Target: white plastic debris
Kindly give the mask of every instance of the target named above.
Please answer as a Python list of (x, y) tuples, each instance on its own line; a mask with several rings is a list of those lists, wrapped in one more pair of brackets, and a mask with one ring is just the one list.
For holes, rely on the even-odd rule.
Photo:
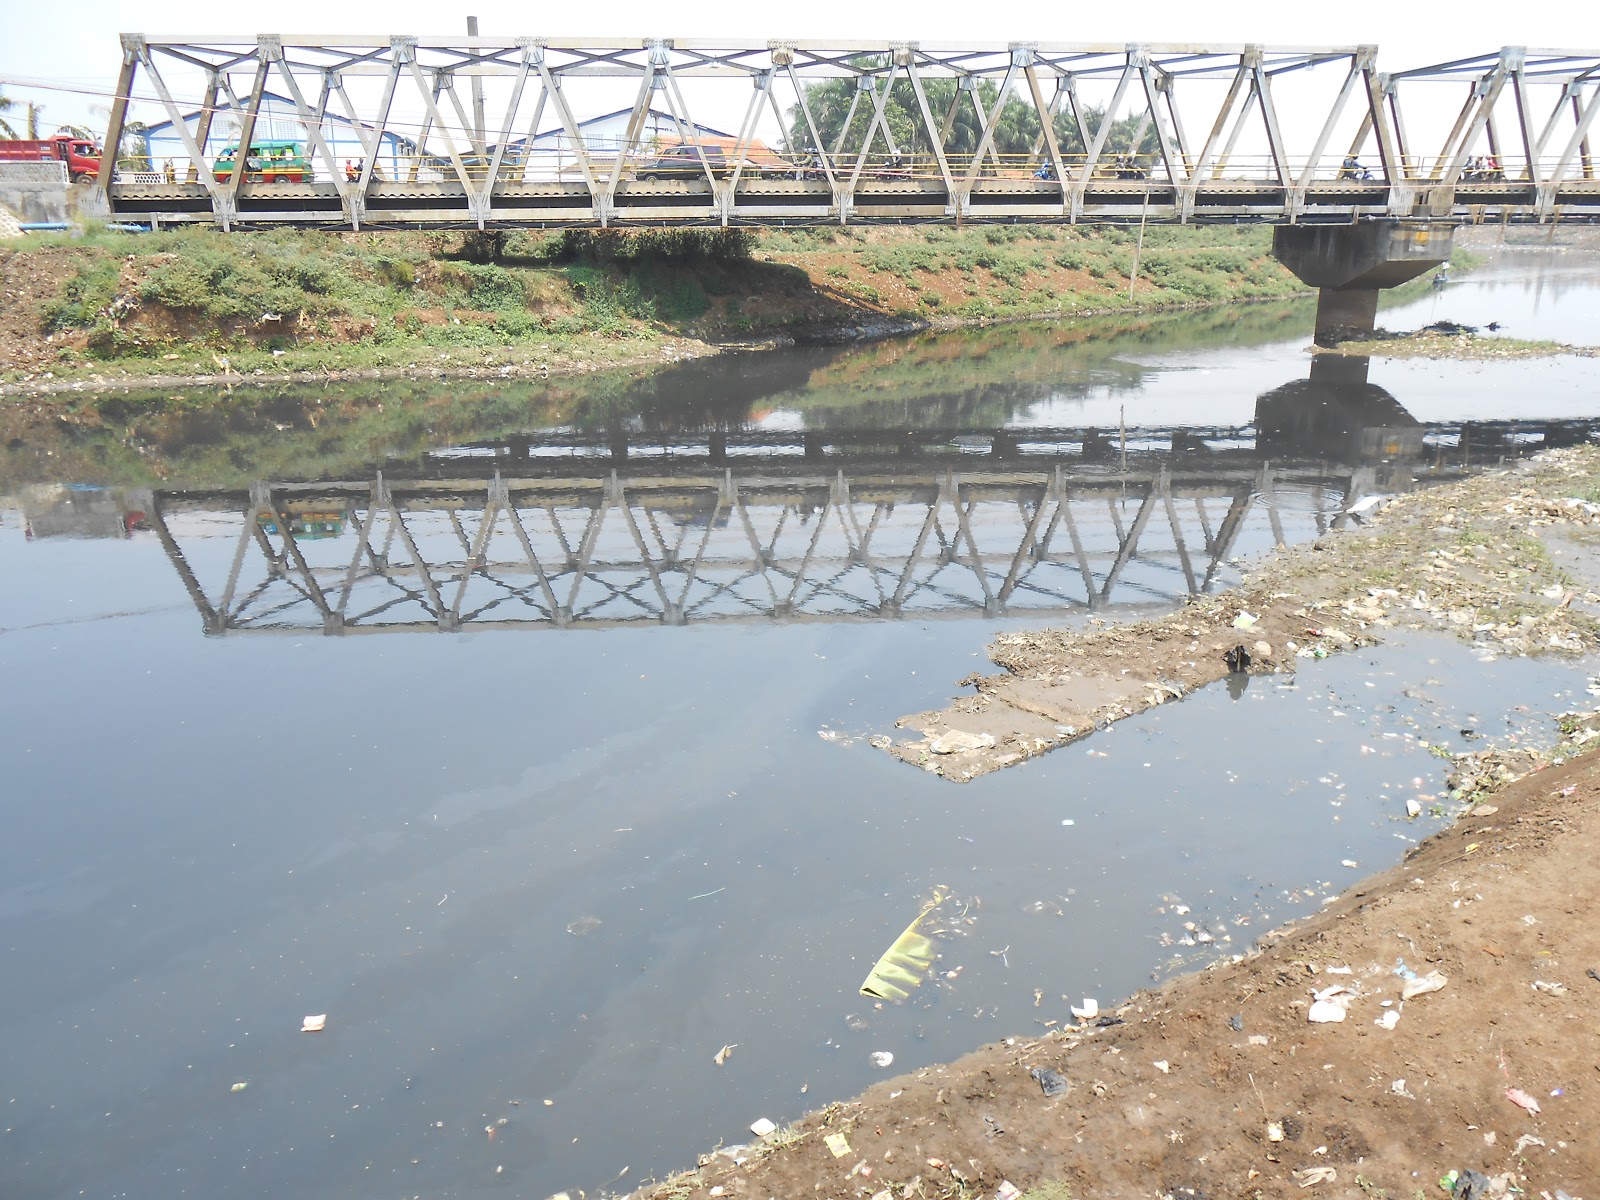
[(1097, 1000), (1093, 998), (1085, 998), (1081, 1006), (1069, 1005), (1069, 1009), (1073, 1016), (1082, 1021), (1093, 1020), (1099, 1015), (1099, 1008)]
[(318, 1014), (316, 1015), (305, 1015), (300, 1032), (319, 1032), (325, 1029), (328, 1014)]
[(1408, 817), (1413, 819), (1421, 815), (1422, 811), (1422, 805), (1415, 799), (1408, 799), (1406, 802), (1406, 812)]
[(894, 1055), (890, 1052), (886, 1051), (876, 1051), (871, 1053), (870, 1059), (874, 1066), (881, 1068), (886, 1068), (891, 1065), (894, 1059)]
[(1392, 1030), (1397, 1026), (1400, 1016), (1399, 1010), (1391, 1008), (1382, 1013), (1373, 1023), (1386, 1030)]
[(749, 1127), (751, 1132), (759, 1138), (764, 1138), (773, 1133), (777, 1128), (776, 1123), (764, 1117), (756, 1120)]
[(992, 734), (974, 734), (952, 729), (932, 741), (928, 748), (932, 753), (940, 755), (993, 748), (997, 742)]
[(1345, 1006), (1334, 1000), (1320, 1000), (1314, 1002), (1309, 1008), (1307, 1016), (1309, 1023), (1335, 1023), (1344, 1021), (1347, 1014)]
[(1424, 976), (1408, 980), (1403, 986), (1401, 995), (1403, 1000), (1409, 1000), (1413, 998), (1442, 990), (1448, 982), (1448, 977), (1436, 970)]

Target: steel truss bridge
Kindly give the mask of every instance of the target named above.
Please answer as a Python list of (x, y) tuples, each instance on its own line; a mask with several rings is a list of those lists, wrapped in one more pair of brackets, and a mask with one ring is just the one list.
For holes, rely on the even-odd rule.
[[(156, 101), (184, 142), (171, 171), (105, 173), (100, 185), (115, 218), (238, 225), (503, 229), (508, 227), (987, 221), (1351, 221), (1363, 218), (1546, 221), (1600, 216), (1600, 184), (1589, 138), (1600, 103), (1600, 52), (1514, 48), (1402, 72), (1380, 70), (1376, 46), (1277, 48), (1250, 45), (924, 44), (918, 42), (599, 40), (385, 37), (154, 38), (128, 33), (106, 144), (119, 145), (131, 96)], [(264, 97), (289, 99), (311, 164), (297, 183), (215, 168), (213, 131), (246, 148), (259, 136)], [(1021, 158), (998, 155), (994, 137), (1007, 100), (1016, 95), (1040, 113), (1071, 115), (1083, 144), (1062, 145), (1051, 119)], [(852, 90), (845, 126), (830, 142), (823, 137), (806, 88), (842, 78)], [(665, 113), (686, 166), (667, 178), (644, 178), (662, 145), (646, 128)], [(365, 153), (358, 170), (347, 170), (331, 148), (330, 118), (349, 122)], [(586, 139), (585, 123), (620, 108), (627, 116), (614, 146)], [(743, 110), (737, 134), (712, 147), (703, 115)], [(784, 109), (794, 110), (805, 143), (764, 147), (757, 130), (790, 127)], [(913, 129), (893, 128), (891, 102), (911, 108)], [(979, 132), (962, 154), (953, 133), (961, 122)], [(413, 148), (402, 158), (385, 151), (385, 133)], [(1362, 172), (1342, 170), (1347, 155), (1360, 159)]]

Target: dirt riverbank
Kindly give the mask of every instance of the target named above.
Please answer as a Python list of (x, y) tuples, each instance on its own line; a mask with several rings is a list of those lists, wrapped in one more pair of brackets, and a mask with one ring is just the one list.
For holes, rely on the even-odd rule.
[[(1600, 717), (1565, 717), (1565, 741), (1548, 757), (1490, 749), (1456, 759), (1451, 782), (1459, 821), (1415, 848), (1402, 864), (1351, 889), (1311, 918), (1265, 936), (1254, 950), (1077, 1022), (1056, 1003), (1033, 1028), (946, 1065), (896, 1077), (746, 1145), (709, 1154), (697, 1169), (640, 1190), (647, 1200), (792, 1196), (1006, 1199), (1358, 1197), (1409, 1200), (1437, 1196), (1593, 1197), (1600, 1151), (1590, 1133), (1600, 1110), (1600, 1038), (1590, 1016), (1600, 992), (1600, 928), (1591, 917), (1600, 859), (1600, 758), (1580, 755)], [(1243, 590), (1154, 623), (997, 642), (1005, 661), (1036, 673), (1181, 678), (1193, 687), (1217, 677), (1221, 651), (1242, 639), (1272, 643), (1250, 669), (1276, 670), (1301, 648), (1333, 650), (1403, 624), (1454, 631), (1506, 653), (1593, 651), (1593, 578), (1600, 451), (1553, 453), (1515, 469), (1399, 500), (1375, 522), (1268, 563)], [(1241, 608), (1260, 618), (1247, 634), (1232, 625)]]

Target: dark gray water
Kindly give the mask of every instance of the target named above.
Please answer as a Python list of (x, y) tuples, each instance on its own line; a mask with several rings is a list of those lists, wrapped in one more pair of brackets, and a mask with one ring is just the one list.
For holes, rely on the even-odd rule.
[[(946, 697), (999, 626), (1170, 604), (1213, 559), (1215, 587), (1233, 577), (1231, 559), (1338, 521), (1347, 497), (1452, 475), (1600, 421), (1590, 362), (1373, 364), (1365, 381), (1307, 379), (1308, 308), (1291, 306), (1230, 321), (1158, 320), (1082, 343), (1037, 330), (983, 331), (533, 394), (524, 386), (421, 416), (394, 388), (380, 423), (360, 397), (326, 398), (327, 420), (298, 425), (313, 397), (269, 397), (239, 418), (119, 435), (30, 431), (0, 461), (0, 756), (7, 830), (0, 851), (0, 1196), (355, 1196), (589, 1193), (683, 1166), (763, 1115), (782, 1122), (881, 1078), (872, 1051), (908, 1070), (1066, 1016), (1066, 997), (1115, 998), (1306, 912), (1437, 825), (1404, 821), (1405, 799), (1443, 794), (1437, 742), (1461, 749), (1460, 729), (1524, 738), (1586, 697), (1582, 665), (1478, 659), (1466, 648), (1426, 637), (1310, 665), (1295, 678), (1207, 690), (1035, 763), (958, 787), (904, 768), (859, 739)], [(1592, 264), (1524, 256), (1384, 314), (1390, 327), (1497, 313), (1510, 334), (1575, 340), (1600, 291)], [(880, 1008), (856, 991), (874, 960), (938, 886), (953, 892), (937, 975), (905, 1004)], [(535, 571), (507, 517), (473, 558), (496, 470), (535, 550)], [(1018, 546), (1035, 545), (1063, 500), (1078, 526), (1086, 570), (1062, 523), (1000, 601)], [(380, 470), (417, 555), (370, 520)], [(287, 513), (305, 568), (285, 553), (272, 511)], [(1116, 562), (1144, 504), (1152, 511), (1119, 573)], [(280, 487), (251, 522), (254, 481)], [(232, 607), (218, 606), (242, 543)], [(326, 1032), (300, 1034), (302, 1016), (323, 1013)], [(1214, 554), (1237, 503), (1237, 540)]]

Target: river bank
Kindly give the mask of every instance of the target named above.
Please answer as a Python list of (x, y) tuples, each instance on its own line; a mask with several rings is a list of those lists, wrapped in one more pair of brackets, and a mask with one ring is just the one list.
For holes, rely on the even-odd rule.
[(1239, 670), (1254, 673), (1291, 672), (1303, 661), (1374, 643), (1395, 628), (1441, 629), (1495, 645), (1505, 653), (1590, 652), (1600, 645), (1595, 584), (1574, 580), (1540, 535), (1600, 529), (1600, 492), (1592, 481), (1597, 459), (1587, 451), (1541, 459), (1533, 475), (1494, 473), (1446, 487), (1388, 498), (1381, 514), (1366, 506), (1367, 523), (1276, 554), (1229, 593), (1197, 596), (1183, 609), (1161, 618), (1116, 626), (1097, 619), (1084, 630), (1044, 629), (1001, 635), (987, 650), (1002, 674), (975, 673), (960, 682), (976, 693), (896, 722), (917, 737), (876, 736), (872, 743), (905, 762), (959, 783), (1077, 742), (1109, 724), (1176, 699)]
[[(1412, 850), (1403, 863), (1344, 892), (1309, 919), (1265, 935), (1252, 951), (1080, 1019), (1045, 1020), (1065, 1007), (1050, 996), (1035, 1026), (947, 1065), (888, 1080), (746, 1145), (709, 1154), (697, 1169), (635, 1193), (650, 1200), (812, 1194), (876, 1197), (1275, 1197), (1301, 1193), (1340, 1197), (1573, 1195), (1600, 1176), (1600, 1157), (1587, 1133), (1600, 1109), (1600, 1090), (1590, 1084), (1596, 1040), (1583, 1024), (1600, 965), (1600, 932), (1590, 918), (1600, 847), (1600, 762), (1579, 750), (1596, 736), (1594, 713), (1562, 718), (1565, 740), (1550, 753), (1506, 755), (1507, 745), (1457, 755), (1445, 804), (1460, 818)], [(1305, 650), (1336, 649), (1402, 624), (1460, 632), (1490, 654), (1594, 651), (1597, 451), (1556, 451), (1520, 467), (1404, 499), (1365, 528), (1279, 559), (1218, 605), (1218, 619), (1295, 604), (1294, 620), (1223, 637), (1276, 643), (1251, 669)], [(1109, 645), (1135, 641), (1155, 674), (1174, 666), (1171, 652), (1149, 657), (1158, 622), (1048, 642), (1051, 668), (1098, 674)], [(1165, 649), (1189, 656), (1216, 637), (1209, 630)], [(1169, 623), (1194, 625), (1194, 610)]]
[(669, 361), (755, 346), (839, 342), (1021, 319), (1152, 312), (1303, 294), (1303, 286), (1270, 256), (1270, 231), (1264, 227), (1182, 227), (1137, 233), (1115, 227), (1062, 229), (1017, 226), (976, 229), (832, 229), (672, 231), (603, 237), (588, 234), (512, 235), (487, 252), (467, 234), (338, 235), (279, 232), (218, 235), (198, 229), (139, 236), (107, 232), (15, 248), (0, 261), (1, 396), (32, 396), (148, 385), (238, 386), (256, 380), (383, 379), (421, 374), (539, 376)]

